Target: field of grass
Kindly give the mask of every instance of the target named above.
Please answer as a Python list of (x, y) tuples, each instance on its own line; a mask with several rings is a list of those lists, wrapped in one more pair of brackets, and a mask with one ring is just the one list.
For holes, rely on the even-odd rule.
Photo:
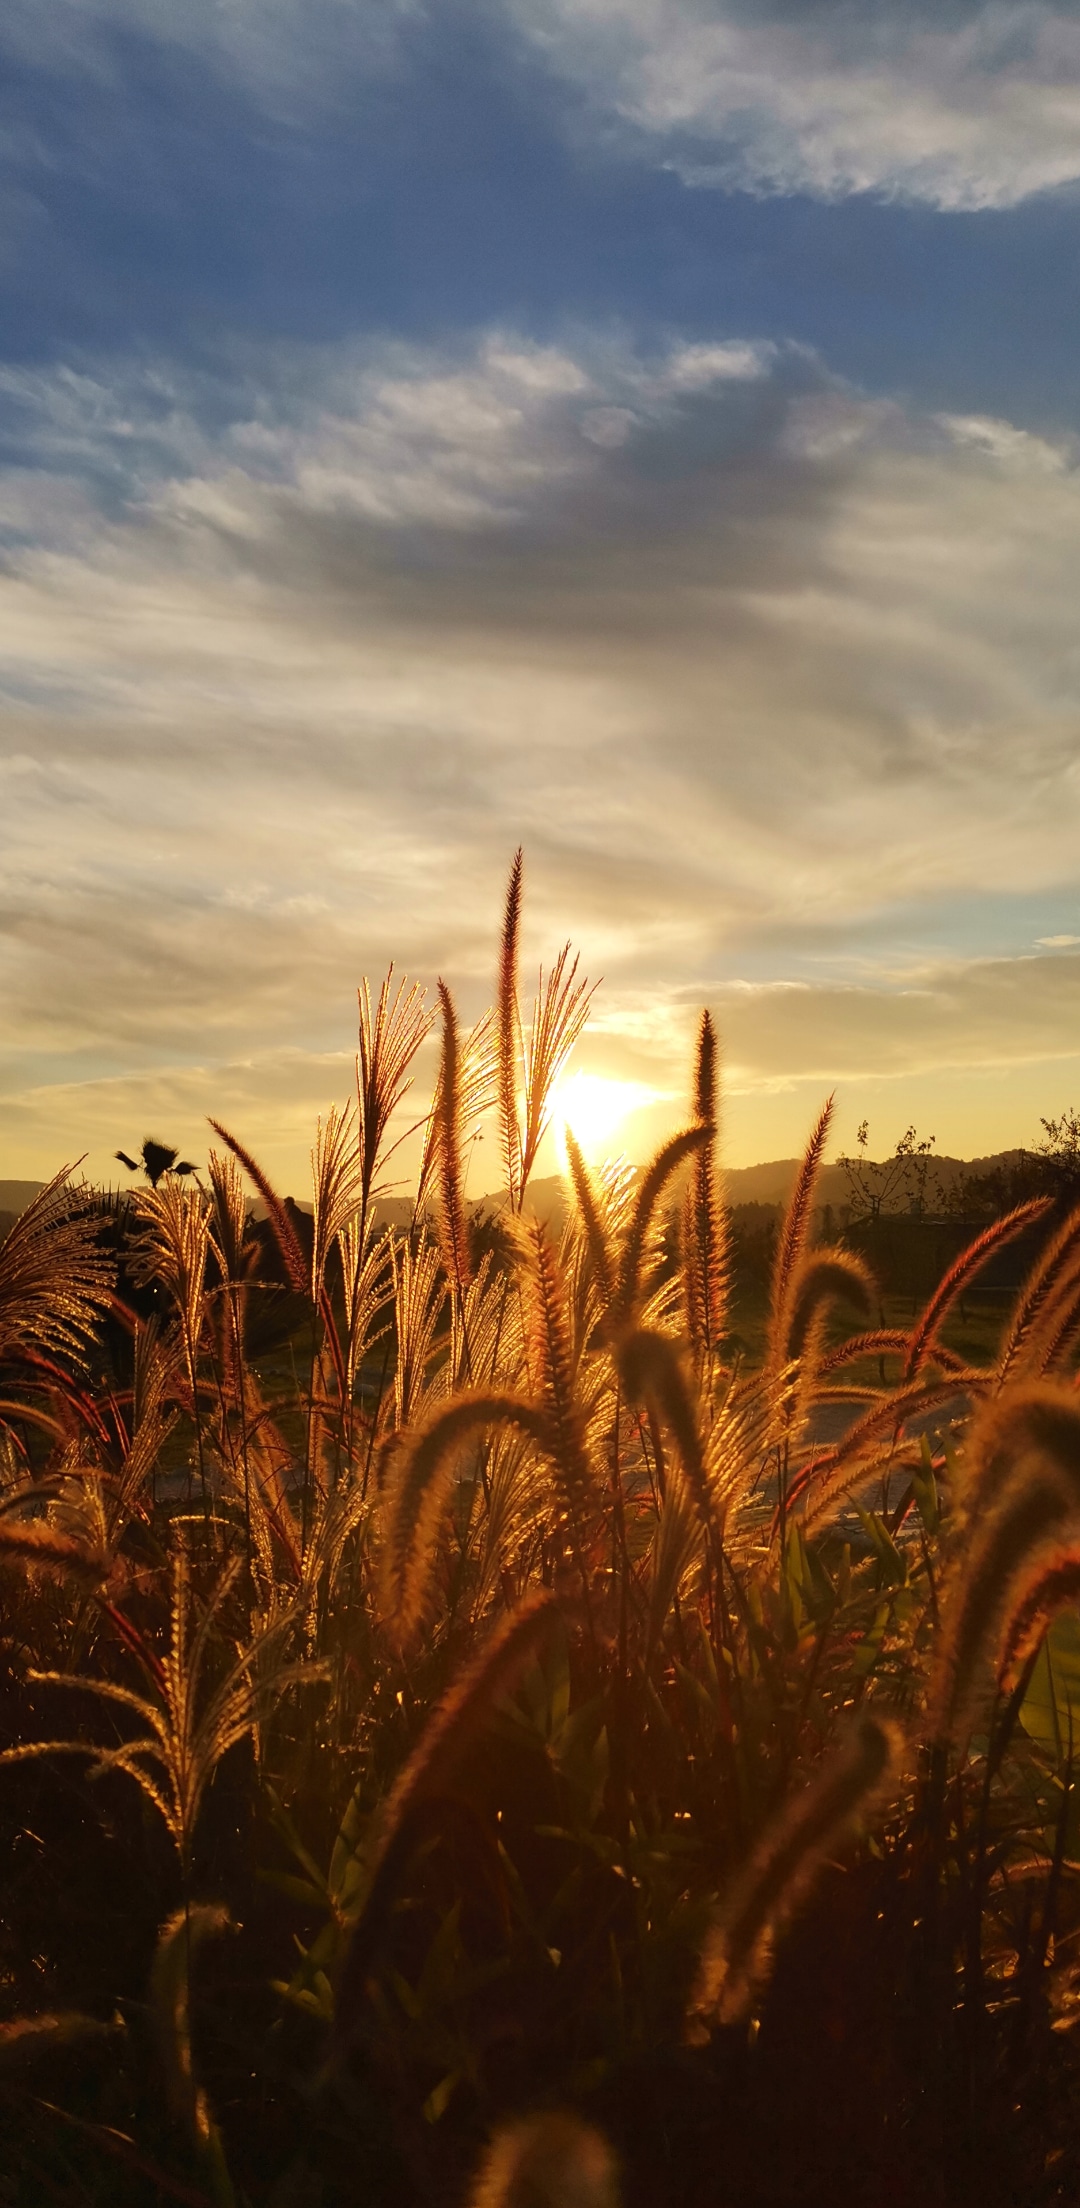
[[(858, 1249), (814, 1240), (815, 1190), (830, 1124), (823, 1112), (765, 1268), (737, 1274), (717, 1148), (716, 1039), (703, 1016), (684, 1124), (645, 1171), (590, 1174), (570, 1140), (572, 1202), (561, 1234), (531, 1218), (526, 1198), (557, 1075), (586, 1017), (589, 993), (564, 953), (526, 1014), (518, 999), (519, 868), (512, 873), (492, 1013), (465, 1037), (440, 990), (441, 1061), (411, 1228), (376, 1223), (390, 1132), (433, 1015), (407, 985), (362, 994), (356, 1105), (317, 1131), (310, 1229), (283, 1205), (236, 1134), (219, 1127), (205, 1186), (166, 1170), (119, 1207), (59, 1181), (37, 1197), (0, 1246), (0, 1979), (0, 2203), (141, 2208), (176, 2200), (222, 2208), (394, 2208), (409, 2203), (600, 2208), (858, 2208), (1073, 2203), (1080, 2194), (1080, 1850), (1072, 1739), (1080, 1724), (1079, 1213), (1028, 1203), (986, 1229), (921, 1306), (880, 1294)], [(460, 1162), (478, 1118), (497, 1114), (508, 1196), (494, 1228), (468, 1218)], [(979, 1296), (982, 1271), (1040, 1219), (1042, 1243), (1015, 1298)]]

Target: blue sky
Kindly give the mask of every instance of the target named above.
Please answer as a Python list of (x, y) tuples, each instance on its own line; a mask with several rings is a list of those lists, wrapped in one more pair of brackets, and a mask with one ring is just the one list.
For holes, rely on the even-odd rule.
[(0, 1125), (4, 1174), (41, 1173), (86, 1148), (94, 1170), (152, 1128), (197, 1149), (206, 1112), (233, 1119), (283, 1176), (300, 1181), (314, 1111), (347, 1091), (357, 978), (394, 958), (427, 981), (445, 971), (469, 1017), (486, 1001), (502, 878), (516, 842), (526, 845), (532, 961), (572, 933), (604, 985), (582, 1062), (653, 1099), (623, 1130), (632, 1147), (672, 1121), (694, 1007), (710, 1000), (726, 1037), (732, 1162), (793, 1151), (824, 1089), (889, 1144), (908, 1121), (967, 1153), (1025, 1139), (1080, 1094), (1080, 671), (1075, 578), (1080, 568), (1080, 11), (1075, 6), (796, 0), (186, 0), (10, 0), (0, 26), (0, 838)]

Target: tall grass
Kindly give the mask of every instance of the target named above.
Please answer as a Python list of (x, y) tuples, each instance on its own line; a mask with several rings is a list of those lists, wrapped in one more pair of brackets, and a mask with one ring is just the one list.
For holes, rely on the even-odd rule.
[[(438, 984), (439, 1064), (410, 1226), (390, 1230), (379, 1213), (432, 1009), (407, 981), (361, 990), (356, 1102), (316, 1131), (309, 1237), (240, 1137), (219, 1126), (206, 1186), (172, 1171), (113, 1206), (59, 1176), (0, 1245), (0, 1568), (4, 1605), (0, 1812), (16, 1873), (5, 1944), (6, 2045), (23, 2051), (5, 2104), (22, 2172), (0, 2199), (330, 2201), (370, 2197), (489, 2200), (610, 2199), (647, 2169), (651, 2198), (706, 2199), (724, 2139), (745, 2200), (835, 2198), (814, 2176), (814, 2099), (846, 2094), (855, 2199), (922, 2200), (931, 2166), (942, 2198), (993, 2197), (994, 2170), (1032, 2202), (1072, 2197), (1072, 1945), (1080, 1931), (1073, 1728), (1080, 1723), (1080, 1432), (1074, 1346), (1080, 1321), (1080, 1213), (1058, 1227), (1021, 1293), (995, 1362), (972, 1366), (947, 1338), (953, 1304), (992, 1252), (1039, 1214), (1028, 1205), (982, 1236), (908, 1328), (868, 1327), (875, 1287), (856, 1253), (819, 1243), (814, 1199), (831, 1107), (813, 1129), (778, 1244), (764, 1359), (751, 1371), (733, 1332), (717, 1038), (705, 1014), (688, 1076), (687, 1123), (642, 1171), (590, 1172), (572, 1138), (562, 1231), (532, 1216), (528, 1195), (558, 1078), (592, 998), (568, 946), (541, 977), (530, 1015), (519, 1002), (520, 853), (511, 871), (491, 1013), (463, 1034), (449, 989)], [(794, 2057), (784, 2021), (815, 1997), (802, 1960), (824, 1940), (840, 2015), (877, 2020), (828, 2067), (812, 2010)], [(469, 1215), (463, 1152), (484, 1113), (495, 1114), (507, 1193), (494, 1226)], [(811, 2134), (803, 2189), (784, 2193), (776, 2123), (798, 2104)], [(101, 2031), (121, 2004), (124, 2056), (103, 2064)], [(236, 1937), (192, 1963), (199, 1937), (230, 1922)]]

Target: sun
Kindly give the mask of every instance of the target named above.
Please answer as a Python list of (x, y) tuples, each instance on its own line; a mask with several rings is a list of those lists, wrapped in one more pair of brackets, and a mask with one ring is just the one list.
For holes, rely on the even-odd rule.
[(577, 1071), (559, 1083), (553, 1101), (553, 1121), (557, 1147), (563, 1169), (567, 1164), (565, 1132), (569, 1127), (588, 1163), (596, 1164), (617, 1153), (620, 1146), (615, 1138), (624, 1121), (647, 1104), (656, 1101), (659, 1092), (641, 1084)]

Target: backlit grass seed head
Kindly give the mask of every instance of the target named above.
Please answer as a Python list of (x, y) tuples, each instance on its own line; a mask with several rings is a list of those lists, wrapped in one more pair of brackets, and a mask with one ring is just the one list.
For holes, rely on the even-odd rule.
[(815, 1320), (824, 1318), (831, 1305), (844, 1301), (864, 1317), (873, 1308), (874, 1282), (869, 1269), (857, 1254), (838, 1247), (830, 1247), (815, 1251), (804, 1258), (792, 1281), (789, 1298), (784, 1363), (803, 1358)]
[(703, 1527), (713, 1525), (713, 1499), (691, 1388), (676, 1345), (671, 1338), (651, 1329), (637, 1329), (620, 1341), (619, 1368), (627, 1398), (632, 1404), (650, 1403), (675, 1442), (686, 1486)]
[(970, 1449), (963, 1521), (964, 1546), (958, 1557), (952, 1589), (945, 1606), (929, 1697), (929, 1715), (932, 1737), (944, 1743), (962, 1736), (983, 1662), (998, 1651), (1031, 1558), (1080, 1516), (1080, 1409), (1065, 1392), (1041, 1387), (1020, 1390), (994, 1406), (979, 1424)]
[[(716, 1351), (724, 1335), (731, 1280), (731, 1254), (727, 1212), (721, 1198), (715, 1155), (716, 1141), (714, 1137), (700, 1146), (693, 1163), (683, 1208), (682, 1245), (684, 1307), (688, 1334), (695, 1352), (706, 1357)], [(710, 1012), (703, 1011), (699, 1028), (694, 1085), (694, 1109), (698, 1122), (715, 1129), (719, 1124), (719, 1091), (716, 1036)]]
[(745, 2017), (768, 1975), (775, 1941), (807, 1893), (822, 1866), (892, 1789), (899, 1772), (904, 1737), (897, 1726), (866, 1715), (852, 1726), (846, 1738), (823, 1763), (806, 1788), (792, 1795), (763, 1835), (705, 1945), (688, 2016), (689, 2038), (703, 2039), (712, 2025), (734, 2023)]
[(1021, 1459), (1043, 1458), (1065, 1484), (1080, 1510), (1080, 1414), (1074, 1393), (1048, 1382), (1016, 1386), (987, 1405), (977, 1420), (961, 1461), (963, 1481), (958, 1501), (972, 1524), (991, 1512), (1006, 1485), (1014, 1478)]
[(648, 1288), (646, 1273), (651, 1232), (662, 1195), (681, 1166), (708, 1144), (715, 1131), (709, 1123), (682, 1130), (661, 1147), (637, 1184), (622, 1249), (616, 1297), (617, 1316), (621, 1324), (630, 1324)]
[(1043, 1370), (1048, 1333), (1052, 1335), (1060, 1325), (1063, 1301), (1067, 1307), (1075, 1303), (1080, 1291), (1080, 1205), (1072, 1211), (1037, 1259), (1017, 1300), (999, 1358), (999, 1383), (1027, 1378)]
[(447, 1277), (460, 1295), (469, 1282), (471, 1270), (462, 1187), (460, 1073), (460, 1046), (456, 1013), (449, 990), (440, 978), (438, 989), (443, 1026), (442, 1052), (433, 1123), (434, 1167), (436, 1190), (436, 1221), (440, 1248)]
[(519, 846), (511, 866), (500, 946), (496, 1008), (497, 1072), (500, 1136), (509, 1203), (512, 1212), (520, 1206), (522, 1145), (518, 1105), (519, 1082), (522, 1071), (522, 1042), (518, 987), (518, 954), (521, 906), (523, 853)]
[(292, 1222), (281, 1199), (251, 1152), (221, 1123), (211, 1117), (209, 1123), (249, 1177), (263, 1200), (290, 1286), (298, 1295), (307, 1296), (309, 1289), (309, 1267)]
[(602, 1310), (606, 1314), (614, 1301), (617, 1265), (602, 1207), (578, 1143), (571, 1129), (566, 1127), (565, 1141), (573, 1194), (580, 1229), (587, 1248), (589, 1261)]
[(382, 1166), (391, 1121), (411, 1087), (410, 1065), (433, 1025), (433, 1015), (425, 1008), (425, 990), (403, 978), (394, 988), (394, 966), (389, 968), (374, 1007), (366, 977), (358, 991), (359, 1031), (356, 1067), (358, 1159), (362, 1210), (366, 1214)]
[(528, 1217), (517, 1223), (517, 1239), (524, 1259), (523, 1282), (526, 1312), (526, 1342), (533, 1398), (542, 1414), (545, 1444), (566, 1513), (572, 1525), (580, 1528), (593, 1503), (595, 1483), (586, 1445), (586, 1421), (579, 1401), (568, 1285), (544, 1224)]
[(488, 1719), (496, 1702), (512, 1690), (558, 1614), (554, 1597), (547, 1589), (534, 1589), (492, 1627), (471, 1660), (462, 1666), (442, 1701), (430, 1715), (419, 1740), (381, 1808), (367, 1868), (367, 1883), (362, 1903), (355, 1918), (339, 1976), (335, 2009), (335, 2036), (339, 2052), (349, 2044), (363, 2000), (372, 1940), (378, 1937), (401, 1850), (406, 1843), (411, 1813), (420, 1802), (449, 1792), (462, 1757)]
[(596, 985), (578, 976), (578, 957), (570, 957), (571, 945), (566, 943), (547, 975), (541, 970), (532, 1018), (524, 1053), (524, 1114), (521, 1135), (521, 1159), (518, 1198), (519, 1206), (536, 1161), (539, 1147), (550, 1121), (553, 1092), (560, 1073), (585, 1026)]
[(0, 1356), (7, 1360), (29, 1352), (69, 1355), (81, 1362), (111, 1304), (116, 1265), (98, 1245), (99, 1221), (71, 1187), (66, 1166), (39, 1192), (12, 1225), (0, 1245)]
[(904, 1385), (913, 1380), (926, 1361), (941, 1361), (943, 1350), (940, 1335), (941, 1328), (971, 1279), (978, 1273), (996, 1251), (1012, 1241), (1048, 1207), (1045, 1199), (1037, 1199), (1017, 1207), (989, 1227), (961, 1252), (946, 1271), (916, 1324), (904, 1342), (905, 1362), (902, 1378)]
[(998, 1673), (1003, 1686), (1013, 1684), (1056, 1616), (1065, 1608), (1075, 1608), (1080, 1600), (1080, 1524), (1067, 1537), (1032, 1556), (1010, 1591), (1010, 1613), (998, 1658)]
[(63, 1532), (41, 1519), (18, 1522), (5, 1515), (0, 1516), (0, 1563), (12, 1562), (80, 1580), (92, 1587), (100, 1585), (110, 1569), (110, 1559), (102, 1550), (95, 1549)]
[(774, 1371), (786, 1363), (785, 1346), (790, 1330), (792, 1292), (812, 1231), (814, 1201), (833, 1113), (834, 1099), (830, 1096), (823, 1107), (808, 1143), (785, 1215), (777, 1248), (771, 1287), (771, 1310), (767, 1346), (767, 1364)]
[(485, 2154), (469, 2196), (469, 2208), (618, 2208), (620, 2194), (616, 2158), (607, 2140), (593, 2127), (570, 2115), (553, 2113), (534, 2116), (499, 2130)]
[(491, 1428), (506, 1423), (539, 1440), (543, 1421), (533, 1405), (506, 1391), (490, 1391), (464, 1396), (438, 1406), (416, 1432), (405, 1439), (392, 1474), (385, 1505), (381, 1586), (382, 1611), (388, 1629), (403, 1647), (415, 1636), (423, 1619), (428, 1591), (438, 1558), (438, 1540), (457, 1464), (465, 1447)]

